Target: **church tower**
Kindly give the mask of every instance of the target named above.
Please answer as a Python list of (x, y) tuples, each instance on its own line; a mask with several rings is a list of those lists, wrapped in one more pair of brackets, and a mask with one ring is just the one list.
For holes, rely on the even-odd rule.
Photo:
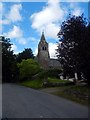
[(39, 43), (38, 46), (38, 56), (37, 54), (39, 64), (43, 67), (41, 68), (48, 69), (49, 65), (49, 62), (50, 58), (49, 53), (48, 44), (45, 39), (44, 32), (42, 32), (41, 38)]

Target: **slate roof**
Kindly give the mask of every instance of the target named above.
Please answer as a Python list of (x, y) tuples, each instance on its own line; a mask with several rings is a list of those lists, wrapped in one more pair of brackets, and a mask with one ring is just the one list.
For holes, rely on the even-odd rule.
[(49, 63), (49, 67), (53, 68), (57, 68), (61, 67), (61, 66), (60, 62), (56, 59), (50, 59)]

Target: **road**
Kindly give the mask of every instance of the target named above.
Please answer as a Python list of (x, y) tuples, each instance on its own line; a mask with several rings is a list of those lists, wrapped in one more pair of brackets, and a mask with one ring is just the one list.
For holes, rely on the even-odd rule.
[(2, 114), (3, 118), (7, 117), (8, 118), (87, 118), (88, 116), (88, 108), (79, 104), (75, 103), (65, 99), (52, 95), (51, 95), (47, 93), (41, 92), (43, 91), (36, 90), (22, 86), (21, 86), (14, 84), (3, 84), (2, 89)]
[(0, 82), (0, 120), (2, 117), (2, 84)]

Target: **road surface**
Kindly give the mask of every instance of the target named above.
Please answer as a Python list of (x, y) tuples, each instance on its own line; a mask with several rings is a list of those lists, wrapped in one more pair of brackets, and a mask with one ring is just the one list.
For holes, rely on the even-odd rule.
[(0, 120), (2, 117), (2, 84), (0, 84)]
[(41, 92), (43, 91), (36, 90), (22, 86), (21, 86), (14, 84), (3, 84), (2, 89), (2, 114), (3, 118), (7, 117), (8, 118), (88, 118), (88, 108), (79, 104), (75, 103), (65, 99), (52, 95), (51, 95), (47, 93)]

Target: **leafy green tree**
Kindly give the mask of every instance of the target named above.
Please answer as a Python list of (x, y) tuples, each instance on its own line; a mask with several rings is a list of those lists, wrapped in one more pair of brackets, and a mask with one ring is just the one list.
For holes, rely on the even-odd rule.
[(28, 48), (26, 49), (22, 52), (18, 54), (16, 59), (18, 63), (19, 62), (20, 63), (24, 58), (25, 60), (30, 58), (34, 58), (34, 56), (31, 48)]
[(90, 39), (88, 39), (89, 36), (87, 34), (87, 30), (90, 34), (90, 28), (88, 31), (87, 28), (87, 24), (86, 20), (83, 15), (77, 17), (75, 16), (69, 16), (69, 18), (65, 21), (62, 23), (61, 28), (61, 29), (58, 34), (59, 42), (62, 42), (60, 43), (62, 44), (58, 43), (58, 51), (57, 49), (58, 54), (58, 58), (60, 61), (63, 67), (65, 73), (70, 75), (71, 71), (73, 73), (77, 72), (78, 73), (82, 72), (83, 74), (84, 72), (85, 77), (87, 76), (85, 74), (84, 71), (86, 69), (82, 68), (87, 65), (89, 65), (90, 65), (88, 61), (87, 61), (88, 63), (86, 64), (86, 61), (85, 56), (90, 56), (88, 55), (90, 52), (89, 46), (90, 44)]
[(17, 70), (16, 71), (17, 66), (16, 68), (15, 55), (13, 53), (12, 49), (11, 51), (11, 46), (10, 39), (9, 38), (1, 37), (2, 41), (2, 82), (14, 82), (15, 78), (16, 78)]
[(19, 69), (19, 78), (21, 81), (24, 80), (30, 80), (33, 75), (37, 74), (40, 70), (40, 66), (39, 65), (35, 60), (31, 59), (26, 59), (28, 60), (22, 60), (22, 62), (17, 64), (17, 65)]

